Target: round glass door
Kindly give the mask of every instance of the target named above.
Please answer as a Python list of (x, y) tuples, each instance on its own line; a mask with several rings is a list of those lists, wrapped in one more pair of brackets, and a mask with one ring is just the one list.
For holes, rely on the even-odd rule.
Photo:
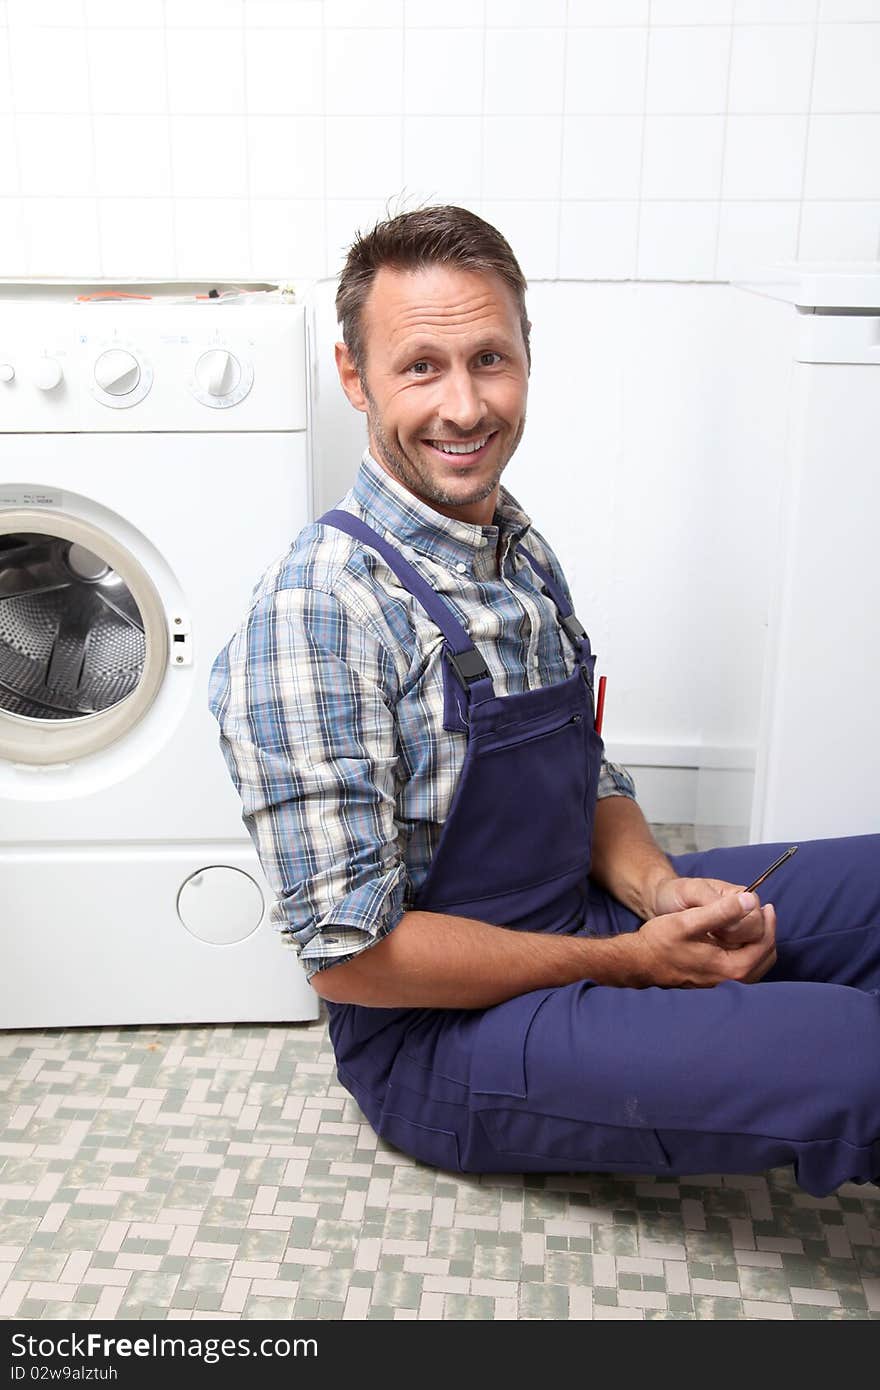
[(48, 763), (81, 756), (115, 740), (143, 714), (158, 690), (167, 661), (167, 634), (162, 603), (149, 577), (131, 553), (106, 534), (78, 518), (45, 513), (0, 511), (0, 755), (24, 762)]

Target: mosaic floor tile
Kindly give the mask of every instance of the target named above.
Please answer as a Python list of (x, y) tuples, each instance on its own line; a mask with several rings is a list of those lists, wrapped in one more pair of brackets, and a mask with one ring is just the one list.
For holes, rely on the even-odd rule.
[[(215, 1316), (233, 1319), (719, 1319), (880, 1320), (880, 1187), (848, 1183), (829, 1198), (815, 1199), (798, 1189), (790, 1169), (739, 1177), (708, 1174), (675, 1180), (623, 1174), (454, 1175), (426, 1169), (377, 1138), (337, 1079), (324, 1018), (304, 1025), (76, 1029), (0, 1034), (0, 1268), (0, 1318), (190, 1320)], [(690, 827), (654, 827), (671, 852), (693, 848)]]

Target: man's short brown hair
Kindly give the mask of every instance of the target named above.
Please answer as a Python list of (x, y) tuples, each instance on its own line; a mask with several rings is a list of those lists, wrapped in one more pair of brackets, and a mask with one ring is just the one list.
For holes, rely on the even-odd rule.
[(492, 272), (500, 276), (513, 292), (517, 303), (527, 358), (530, 366), (529, 324), (525, 304), (526, 280), (508, 243), (497, 229), (466, 208), (440, 204), (410, 211), (379, 222), (368, 232), (358, 236), (350, 248), (339, 282), (335, 303), (338, 321), (342, 326), (342, 337), (363, 380), (366, 355), (362, 321), (363, 308), (376, 273), (382, 267), (400, 270), (420, 270), (434, 264), (445, 264), (480, 273)]

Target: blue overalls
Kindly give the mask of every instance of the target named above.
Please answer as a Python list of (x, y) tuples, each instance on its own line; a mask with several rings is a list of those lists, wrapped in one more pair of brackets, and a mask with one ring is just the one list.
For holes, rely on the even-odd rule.
[[(772, 886), (778, 918), (778, 962), (759, 984), (722, 983), (710, 989), (620, 988), (584, 981), (529, 992), (484, 1010), (381, 1009), (329, 1003), (330, 1029), (340, 1077), (381, 1136), (419, 1160), (442, 1169), (473, 1172), (606, 1171), (662, 1174), (759, 1172), (793, 1162), (798, 1182), (813, 1195), (825, 1195), (844, 1182), (880, 1179), (880, 835), (805, 842)], [(337, 510), (321, 518), (379, 553), (444, 634), (445, 727), (468, 727), (467, 754), (429, 875), (412, 907), (528, 931), (605, 936), (638, 929), (641, 920), (589, 879), (590, 847), (602, 743), (594, 728), (590, 641), (555, 582), (521, 544), (519, 548), (557, 607), (561, 627), (578, 655), (574, 673), (559, 684), (498, 698), (484, 662), (453, 612), (399, 552), (357, 517)], [(761, 844), (672, 857), (678, 873), (750, 883), (785, 846)]]

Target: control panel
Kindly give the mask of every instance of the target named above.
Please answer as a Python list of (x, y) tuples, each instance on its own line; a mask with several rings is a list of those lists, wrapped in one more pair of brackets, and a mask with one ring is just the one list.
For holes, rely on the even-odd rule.
[(306, 429), (308, 408), (305, 306), (277, 292), (245, 295), (241, 299), (185, 302), (157, 299), (85, 301), (6, 298), (0, 285), (0, 432)]

